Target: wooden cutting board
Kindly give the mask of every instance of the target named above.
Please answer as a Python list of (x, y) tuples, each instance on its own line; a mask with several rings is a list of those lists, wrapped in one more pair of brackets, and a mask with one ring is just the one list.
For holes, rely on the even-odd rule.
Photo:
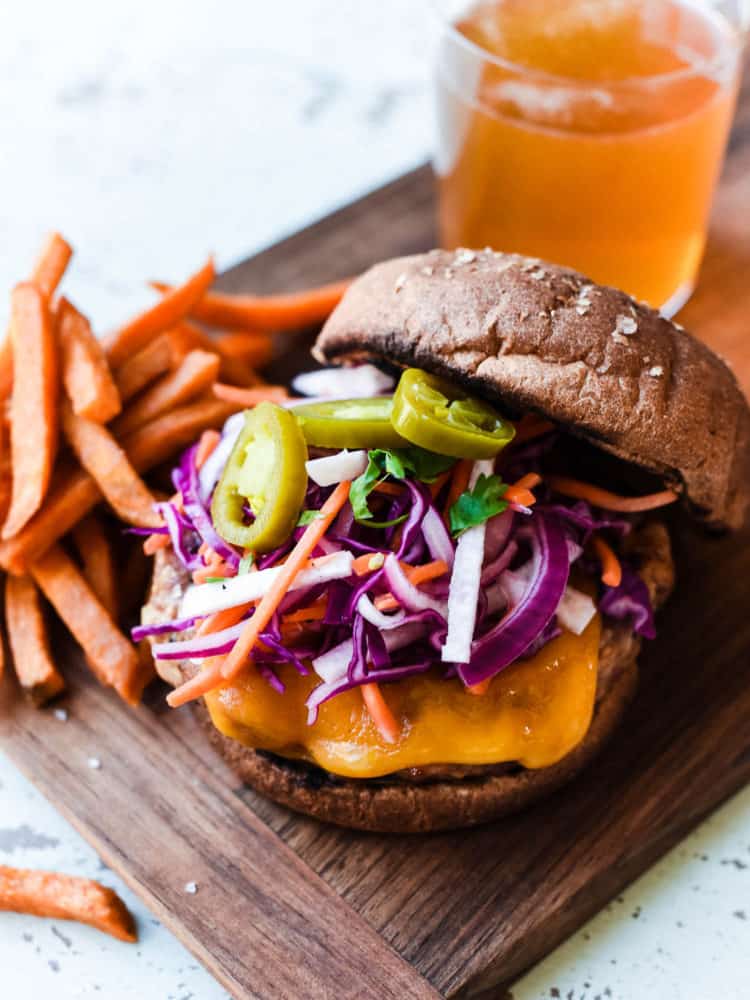
[[(525, 814), (477, 830), (424, 837), (366, 835), (339, 830), (293, 814), (242, 788), (198, 734), (188, 711), (166, 712), (161, 697), (133, 712), (93, 681), (70, 644), (63, 639), (56, 653), (70, 682), (67, 723), (27, 706), (7, 679), (0, 696), (0, 746), (234, 996), (245, 998), (376, 998), (490, 996), (564, 939), (750, 777), (750, 528), (734, 538), (706, 539), (678, 517), (674, 526), (679, 588), (661, 618), (659, 638), (643, 651), (641, 692), (605, 753), (575, 782)], [(290, 289), (355, 273), (379, 258), (423, 249), (433, 244), (433, 195), (429, 171), (423, 167), (226, 273), (221, 285), (230, 290)], [(709, 247), (699, 287), (682, 319), (732, 361), (746, 389), (750, 389), (750, 89), (746, 86), (714, 214)], [(305, 338), (298, 338), (277, 361), (278, 374), (289, 375), (307, 363)], [(103, 761), (97, 772), (86, 765), (92, 754)], [(183, 892), (190, 880), (200, 887), (194, 897)]]

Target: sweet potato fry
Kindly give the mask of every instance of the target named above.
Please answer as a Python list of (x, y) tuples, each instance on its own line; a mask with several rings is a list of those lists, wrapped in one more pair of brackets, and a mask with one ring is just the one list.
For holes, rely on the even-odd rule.
[(168, 334), (162, 334), (126, 360), (113, 374), (122, 402), (127, 401), (173, 367), (173, 348)]
[(220, 338), (212, 337), (194, 324), (185, 321), (167, 332), (174, 353), (173, 366), (180, 361), (192, 350), (201, 350), (212, 352), (219, 350), (221, 358), (219, 376), (223, 381), (242, 386), (249, 386), (258, 384), (262, 381), (244, 359), (221, 352)]
[[(41, 253), (35, 264), (30, 280), (38, 287), (47, 301), (51, 298), (64, 274), (73, 252), (70, 246), (59, 233), (53, 232), (47, 238)], [(11, 334), (9, 329), (0, 346), (0, 400), (6, 400), (11, 394), (13, 378), (13, 359)]]
[(65, 684), (51, 657), (46, 626), (38, 592), (32, 580), (27, 576), (14, 577), (7, 576), (5, 590), (5, 611), (7, 632), (15, 670), (20, 686), (36, 705), (41, 706), (64, 690)]
[(82, 465), (93, 478), (110, 505), (120, 518), (131, 524), (142, 527), (158, 527), (162, 521), (154, 508), (154, 498), (129, 461), (127, 456), (108, 429), (73, 413), (68, 402), (64, 401), (62, 408), (62, 423), (65, 436)]
[(88, 320), (65, 298), (61, 298), (57, 308), (57, 319), (63, 384), (76, 414), (99, 423), (106, 423), (118, 414), (122, 408), (120, 396), (99, 340), (93, 334)]
[(10, 451), (10, 426), (4, 415), (0, 414), (0, 524), (5, 520), (10, 503), (12, 488), (12, 471)]
[[(26, 572), (30, 564), (77, 524), (102, 498), (102, 493), (93, 478), (81, 469), (67, 467), (56, 474), (54, 486), (43, 507), (18, 536), (0, 544), (0, 566), (15, 574)], [(195, 440), (204, 428), (219, 427), (237, 408), (217, 400), (203, 400), (178, 409), (161, 417), (130, 435), (123, 441), (123, 448), (136, 471), (144, 473), (173, 457), (175, 453)]]
[(219, 335), (216, 339), (216, 346), (220, 353), (228, 358), (242, 360), (253, 368), (261, 368), (269, 363), (273, 355), (273, 343), (270, 335), (263, 333), (254, 333), (243, 331), (235, 331)]
[[(190, 308), (189, 313), (193, 318), (219, 328), (240, 329), (255, 331), (286, 331), (300, 329), (323, 322), (341, 299), (352, 280), (342, 280), (318, 287), (291, 293), (268, 295), (236, 295), (214, 292), (205, 294)], [(151, 282), (152, 287), (168, 296), (173, 293), (171, 286), (160, 282)]]
[(14, 363), (14, 374), (10, 408), (11, 420), (11, 452), (13, 475), (11, 505), (1, 534), (4, 539), (14, 537), (40, 507), (47, 491), (57, 448), (58, 432), (57, 403), (59, 393), (58, 376), (58, 352), (52, 321), (45, 298), (35, 285), (28, 283), (15, 287), (11, 301), (11, 329)]
[(138, 669), (138, 658), (135, 648), (119, 630), (76, 566), (59, 545), (54, 545), (31, 568), (31, 574), (85, 653), (87, 661), (101, 683), (113, 687), (129, 704), (137, 703), (132, 696), (133, 679)]
[(89, 585), (112, 619), (116, 621), (118, 616), (118, 599), (117, 576), (112, 546), (100, 519), (92, 513), (80, 522), (73, 530), (73, 540), (83, 565), (83, 573)]
[(89, 925), (120, 940), (132, 943), (138, 941), (134, 919), (114, 890), (90, 879), (49, 872), (0, 866), (0, 911), (9, 911), (43, 917), (75, 921)]
[(52, 232), (48, 236), (32, 271), (31, 282), (38, 286), (43, 295), (49, 300), (56, 290), (66, 270), (73, 253), (72, 248), (58, 232)]
[(205, 265), (182, 285), (174, 288), (152, 307), (132, 320), (105, 340), (105, 347), (109, 361), (114, 366), (121, 364), (127, 357), (144, 346), (152, 337), (180, 322), (205, 293), (215, 278), (214, 262), (210, 258)]
[(208, 389), (218, 376), (220, 361), (218, 354), (195, 349), (187, 354), (177, 369), (172, 373), (163, 377), (137, 399), (129, 407), (115, 422), (112, 427), (112, 432), (119, 438), (144, 425), (164, 413), (186, 403)]
[(213, 393), (217, 398), (233, 404), (238, 408), (251, 407), (263, 401), (270, 401), (276, 403), (282, 402), (288, 398), (288, 393), (282, 386), (264, 385), (247, 389), (240, 388), (216, 382), (213, 387)]

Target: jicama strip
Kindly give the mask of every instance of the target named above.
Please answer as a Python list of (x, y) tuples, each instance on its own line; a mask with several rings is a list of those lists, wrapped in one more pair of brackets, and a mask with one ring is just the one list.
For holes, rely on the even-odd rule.
[(306, 461), (306, 469), (309, 477), (320, 487), (325, 487), (336, 484), (346, 479), (354, 480), (366, 470), (368, 462), (367, 452), (363, 450), (350, 451), (344, 450), (335, 454)]
[[(179, 618), (203, 617), (231, 607), (259, 600), (272, 588), (282, 573), (283, 566), (277, 566), (251, 573), (246, 573), (226, 579), (221, 582), (189, 586), (183, 596), (179, 613)], [(349, 577), (353, 572), (354, 558), (350, 552), (343, 551), (313, 560), (290, 582), (289, 590), (295, 590)]]
[(586, 594), (568, 585), (559, 603), (556, 614), (558, 622), (561, 626), (577, 635), (581, 635), (597, 611), (594, 601)]
[[(468, 663), (471, 656), (471, 647), (474, 635), (482, 568), (485, 550), (486, 523), (467, 528), (458, 538), (450, 584), (448, 600), (448, 629), (441, 652), (441, 660), (451, 663)], [(494, 461), (487, 460), (474, 463), (468, 483), (469, 488), (473, 488), (480, 475), (489, 476), (493, 473)]]

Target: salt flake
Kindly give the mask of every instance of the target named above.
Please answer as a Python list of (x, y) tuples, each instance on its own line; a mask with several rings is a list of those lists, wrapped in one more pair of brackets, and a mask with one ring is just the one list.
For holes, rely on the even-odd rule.
[(664, 373), (664, 368), (660, 365), (655, 365), (649, 369), (648, 374), (652, 377), (656, 378), (661, 377)]

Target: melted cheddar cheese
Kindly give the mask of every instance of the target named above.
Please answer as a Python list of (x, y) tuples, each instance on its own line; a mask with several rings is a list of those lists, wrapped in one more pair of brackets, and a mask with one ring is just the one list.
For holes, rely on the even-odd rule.
[(223, 734), (247, 746), (314, 763), (332, 773), (351, 778), (375, 778), (405, 768), (439, 764), (477, 765), (516, 761), (530, 769), (552, 765), (572, 750), (584, 738), (592, 718), (597, 678), (600, 620), (597, 614), (580, 637), (567, 632), (548, 644), (533, 657), (510, 666), (495, 678), (484, 696), (468, 694), (458, 680), (445, 681), (436, 671), (380, 687), (403, 731), (394, 745), (385, 742), (371, 720), (358, 689), (346, 692), (321, 705), (317, 722), (308, 727), (305, 699), (320, 680), (314, 674), (302, 678), (290, 664), (279, 671), (287, 691), (282, 695), (272, 689), (255, 671), (249, 671), (241, 680), (205, 696), (213, 723)]

